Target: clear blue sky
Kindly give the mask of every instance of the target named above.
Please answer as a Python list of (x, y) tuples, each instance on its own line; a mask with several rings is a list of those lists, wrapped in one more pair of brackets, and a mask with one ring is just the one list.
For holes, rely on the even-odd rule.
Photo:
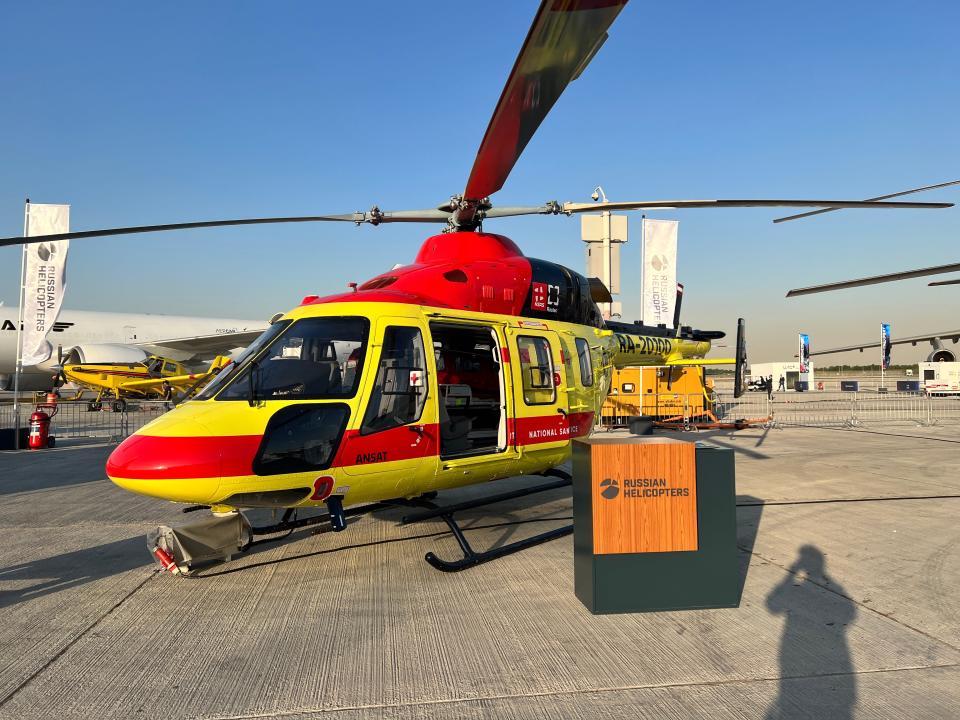
[[(359, 2), (6, 3), (0, 52), (0, 235), (22, 231), (22, 200), (72, 204), (72, 229), (235, 217), (347, 212), (377, 204), (384, 209), (431, 207), (462, 188), (489, 116), (536, 9), (535, 2)], [(505, 205), (586, 199), (598, 182), (612, 199), (782, 197), (855, 199), (960, 177), (960, 144), (957, 137), (960, 5), (955, 2), (633, 2), (615, 23), (609, 40), (583, 76), (561, 98), (495, 201)], [(683, 321), (705, 328), (732, 329), (738, 314), (748, 319), (753, 360), (783, 359), (793, 354), (797, 330), (811, 333), (814, 349), (873, 338), (884, 320), (900, 335), (957, 327), (958, 288), (926, 288), (926, 279), (786, 301), (787, 288), (856, 276), (960, 260), (959, 209), (942, 211), (848, 211), (775, 227), (767, 210), (690, 211), (657, 215), (681, 219), (680, 279), (688, 288)], [(264, 318), (295, 305), (304, 294), (328, 294), (412, 258), (429, 227), (302, 225), (189, 232), (74, 241), (71, 250), (67, 307)], [(584, 267), (577, 219), (527, 218), (487, 223), (487, 229), (512, 236), (529, 255)], [(636, 316), (638, 304), (639, 215), (624, 255), (625, 315)], [(17, 249), (0, 249), (0, 300), (16, 303), (19, 263)], [(929, 193), (921, 199), (960, 201), (960, 190)], [(894, 361), (916, 360), (917, 349), (897, 351)]]

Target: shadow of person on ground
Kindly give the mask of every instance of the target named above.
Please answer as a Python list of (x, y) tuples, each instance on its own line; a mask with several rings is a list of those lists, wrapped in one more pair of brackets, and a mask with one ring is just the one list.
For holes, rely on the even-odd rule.
[(0, 608), (12, 606), (35, 598), (60, 592), (89, 582), (116, 575), (135, 568), (150, 565), (152, 561), (142, 534), (126, 539), (0, 568), (0, 582), (23, 585), (17, 589), (0, 591)]
[[(816, 546), (806, 545), (800, 548), (798, 556), (785, 577), (766, 597), (766, 606), (769, 612), (784, 616), (785, 622), (779, 650), (780, 677), (779, 694), (765, 716), (769, 720), (828, 717), (834, 720), (852, 719), (857, 697), (854, 668), (845, 632), (856, 616), (856, 607), (838, 583), (826, 573), (824, 554)], [(820, 679), (811, 683), (810, 676), (816, 676)]]

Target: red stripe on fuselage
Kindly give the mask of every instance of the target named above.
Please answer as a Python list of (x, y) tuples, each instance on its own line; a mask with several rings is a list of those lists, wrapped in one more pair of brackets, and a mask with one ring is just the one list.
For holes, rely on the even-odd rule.
[[(262, 441), (262, 435), (223, 436), (163, 437), (137, 434), (126, 439), (110, 456), (106, 469), (109, 477), (150, 480), (253, 476), (252, 465)], [(346, 431), (330, 468), (375, 464), (437, 456), (439, 452), (439, 425), (424, 424), (420, 433), (408, 425), (365, 435), (356, 430)], [(525, 446), (566, 440), (588, 434), (592, 426), (593, 412), (508, 419), (508, 434), (511, 444)]]
[(137, 434), (131, 436), (118, 446), (110, 456), (106, 468), (108, 476), (129, 479), (178, 479), (240, 476), (252, 474), (252, 464), (262, 439), (261, 435), (224, 436), (164, 437)]
[[(428, 457), (438, 455), (439, 426), (436, 424), (402, 426), (365, 435), (356, 430), (346, 432), (331, 467), (353, 466)], [(423, 428), (421, 433), (413, 428)]]
[(592, 412), (570, 413), (565, 416), (561, 414), (514, 418), (508, 419), (508, 435), (512, 443), (521, 446), (526, 446), (549, 442), (557, 442), (587, 435), (591, 430), (594, 416)]

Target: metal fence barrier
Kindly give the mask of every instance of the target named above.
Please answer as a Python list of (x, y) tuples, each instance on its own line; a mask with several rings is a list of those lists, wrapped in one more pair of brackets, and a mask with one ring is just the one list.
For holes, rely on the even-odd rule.
[(626, 426), (632, 418), (642, 415), (655, 417), (659, 421), (689, 427), (699, 423), (733, 423), (745, 421), (755, 425), (768, 425), (771, 421), (771, 403), (765, 393), (749, 393), (735, 399), (732, 393), (690, 394), (668, 392), (656, 394), (622, 393), (607, 399), (602, 415), (602, 425), (613, 427)]
[(676, 393), (618, 396), (604, 408), (603, 424), (609, 426), (626, 426), (631, 418), (641, 415), (652, 415), (661, 420), (689, 426), (695, 423), (715, 420), (724, 423), (746, 421), (754, 425), (777, 427), (857, 427), (879, 425), (908, 425), (925, 426), (960, 424), (960, 397), (928, 395), (924, 393), (899, 392), (887, 393), (865, 392), (774, 392), (769, 398), (766, 392), (748, 392), (736, 399), (731, 392), (715, 392), (707, 401), (699, 394), (687, 395)]
[[(122, 412), (112, 412), (109, 403), (104, 403), (103, 410), (91, 411), (86, 401), (62, 401), (57, 403), (57, 409), (51, 420), (50, 434), (59, 439), (77, 439), (81, 438), (100, 439), (110, 442), (118, 442), (134, 432), (165, 412), (171, 407), (170, 403), (162, 401), (128, 401), (126, 410)], [(11, 403), (0, 405), (0, 428), (15, 428), (14, 405)], [(22, 403), (20, 407), (20, 428), (28, 428), (30, 417), (35, 408), (32, 403)]]
[[(770, 398), (764, 392), (749, 392), (738, 398), (727, 392), (715, 392), (706, 400), (702, 394), (666, 393), (616, 397), (611, 406), (605, 406), (601, 423), (606, 426), (624, 426), (636, 415), (654, 415), (663, 420), (687, 427), (703, 422), (735, 423), (739, 421), (766, 427), (855, 427), (908, 424), (917, 426), (960, 425), (960, 396), (930, 396), (923, 393), (819, 392), (806, 393), (776, 392)], [(90, 411), (86, 401), (61, 401), (51, 422), (51, 434), (60, 439), (102, 439), (109, 442), (119, 442), (169, 409), (172, 404), (162, 401), (129, 401), (124, 412), (112, 412), (108, 403), (100, 411)], [(0, 404), (0, 428), (14, 428), (13, 404)], [(20, 428), (27, 428), (35, 406), (27, 403), (20, 405)]]
[(907, 425), (922, 426), (947, 425), (960, 423), (960, 398), (906, 392), (884, 393), (856, 392), (839, 393), (800, 393), (784, 398), (775, 397), (773, 405), (774, 423), (778, 426), (824, 426), (837, 425), (849, 427), (858, 427), (874, 425)]

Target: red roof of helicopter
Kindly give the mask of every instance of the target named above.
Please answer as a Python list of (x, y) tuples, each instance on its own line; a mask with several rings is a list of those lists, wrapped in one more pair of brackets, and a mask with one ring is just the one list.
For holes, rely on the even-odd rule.
[(503, 235), (469, 231), (446, 233), (430, 237), (424, 242), (413, 263), (383, 273), (359, 286), (355, 291), (324, 297), (304, 299), (304, 304), (323, 304), (337, 302), (395, 302), (512, 315), (519, 315), (529, 291), (532, 274), (530, 262), (514, 242)]

